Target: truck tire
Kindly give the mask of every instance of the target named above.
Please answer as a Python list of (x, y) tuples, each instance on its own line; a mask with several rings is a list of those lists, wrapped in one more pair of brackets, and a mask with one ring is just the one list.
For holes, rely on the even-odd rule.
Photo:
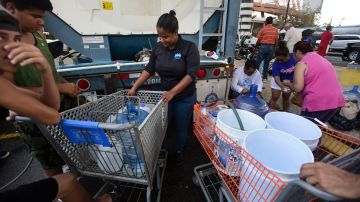
[(355, 61), (357, 58), (359, 54), (359, 50), (355, 49), (351, 50), (350, 50), (347, 56), (347, 57), (349, 60), (350, 61)]

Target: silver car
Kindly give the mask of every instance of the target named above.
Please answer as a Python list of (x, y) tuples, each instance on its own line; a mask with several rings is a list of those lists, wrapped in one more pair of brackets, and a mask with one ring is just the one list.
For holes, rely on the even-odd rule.
[[(347, 34), (345, 35), (334, 35), (334, 38), (332, 43), (329, 49), (329, 52), (341, 52), (346, 48), (348, 43), (353, 43), (360, 42), (360, 35), (355, 35)], [(315, 49), (317, 50), (319, 43), (320, 45), (320, 40), (317, 40)]]

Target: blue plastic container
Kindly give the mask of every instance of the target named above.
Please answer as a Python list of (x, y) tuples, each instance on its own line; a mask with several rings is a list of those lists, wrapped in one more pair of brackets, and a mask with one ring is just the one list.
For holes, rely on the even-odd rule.
[(255, 113), (256, 114), (263, 118), (264, 118), (265, 115), (271, 111), (268, 106), (266, 102), (264, 100), (257, 96), (257, 90), (258, 86), (256, 84), (252, 84), (250, 87), (250, 93), (247, 95), (241, 95), (237, 97), (233, 103), (236, 108), (244, 110)]
[(360, 103), (360, 98), (359, 87), (358, 85), (354, 85), (352, 90), (348, 91), (346, 91), (344, 92), (344, 96), (346, 101), (358, 101), (356, 102)]
[(135, 104), (133, 102), (129, 102), (126, 104), (126, 108), (123, 113), (118, 114), (116, 119), (116, 123), (121, 124), (125, 124), (127, 123), (134, 124), (137, 126), (141, 125), (141, 123), (145, 120), (149, 113), (147, 111), (137, 108)]
[[(144, 160), (137, 157), (141, 156), (140, 152), (140, 148), (136, 141), (135, 132), (131, 131), (123, 130), (125, 131), (121, 131), (122, 153), (124, 163), (133, 173), (137, 173), (138, 176), (142, 176), (144, 173)], [(135, 104), (129, 101), (126, 105), (126, 109), (121, 113), (117, 115), (116, 119), (116, 123), (121, 124), (134, 124), (138, 127), (144, 121), (149, 114), (147, 111), (137, 108)], [(133, 128), (129, 130), (134, 130)]]

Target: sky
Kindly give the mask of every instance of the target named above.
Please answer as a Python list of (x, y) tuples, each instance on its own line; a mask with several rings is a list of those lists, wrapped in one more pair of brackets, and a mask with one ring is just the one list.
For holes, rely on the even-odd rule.
[(341, 22), (341, 25), (360, 25), (360, 1), (358, 0), (324, 0), (320, 16), (319, 24), (322, 25), (325, 23), (328, 24), (331, 20), (333, 17), (331, 25), (332, 24), (334, 26), (338, 26)]

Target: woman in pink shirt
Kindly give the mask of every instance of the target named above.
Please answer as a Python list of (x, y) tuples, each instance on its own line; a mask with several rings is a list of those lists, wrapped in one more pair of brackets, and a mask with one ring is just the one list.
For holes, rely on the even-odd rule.
[(289, 83), (287, 85), (293, 90), (297, 92), (301, 92), (303, 97), (302, 109), (301, 110), (301, 115), (307, 117), (316, 118), (324, 122), (328, 121), (335, 113), (337, 109), (344, 106), (345, 102), (341, 87), (337, 79), (336, 72), (332, 64), (327, 60), (313, 51), (312, 47), (309, 43), (303, 41), (297, 42), (294, 47), (294, 56), (298, 62), (295, 69), (294, 80), (293, 85)]

